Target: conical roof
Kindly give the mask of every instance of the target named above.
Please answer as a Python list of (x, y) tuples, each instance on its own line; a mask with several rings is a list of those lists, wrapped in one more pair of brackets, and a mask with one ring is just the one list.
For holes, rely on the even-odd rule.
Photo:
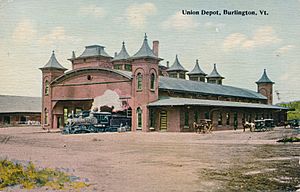
[(47, 65), (45, 65), (41, 68), (39, 69), (53, 69), (64, 70), (68, 70), (62, 66), (57, 60), (55, 56), (54, 50), (53, 52), (52, 50), (52, 54), (49, 60), (46, 64)]
[(202, 75), (206, 76), (207, 74), (202, 71), (199, 65), (198, 59), (197, 58), (195, 66), (192, 71), (187, 74), (190, 75)]
[(274, 84), (274, 82), (270, 80), (268, 76), (267, 77), (266, 69), (264, 69), (264, 71), (260, 79), (256, 82), (257, 84), (262, 83), (270, 83)]
[(214, 64), (214, 66), (213, 71), (206, 77), (209, 78), (225, 78), (221, 76), (218, 72), (216, 66), (216, 64)]
[(151, 48), (149, 47), (147, 39), (147, 35), (145, 34), (143, 43), (141, 47), (138, 52), (131, 57), (130, 57), (131, 59), (144, 58), (151, 58), (161, 60), (161, 59), (156, 56), (153, 52)]
[(129, 58), (130, 57), (127, 51), (125, 46), (125, 42), (123, 42), (122, 45), (121, 52), (120, 50), (119, 54), (118, 54), (111, 60), (114, 61), (121, 60), (125, 60)]
[(167, 68), (167, 72), (174, 71), (182, 71), (186, 72), (189, 71), (185, 69), (180, 63), (178, 59), (178, 58), (177, 54), (174, 62), (172, 66), (168, 69)]

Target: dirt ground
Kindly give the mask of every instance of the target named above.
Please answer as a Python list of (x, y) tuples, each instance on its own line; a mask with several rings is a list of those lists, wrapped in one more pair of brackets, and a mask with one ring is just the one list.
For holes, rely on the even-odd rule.
[[(56, 168), (79, 177), (91, 185), (81, 191), (129, 192), (156, 191), (170, 192), (199, 191), (296, 191), (300, 186), (300, 143), (287, 144), (277, 143), (276, 140), (287, 136), (300, 136), (299, 131), (290, 129), (277, 128), (273, 131), (266, 132), (234, 131), (216, 131), (210, 134), (156, 132), (146, 133), (138, 132), (116, 133), (106, 133), (75, 135), (63, 135), (57, 132), (48, 133), (40, 128), (26, 127), (18, 128), (0, 128), (0, 159), (6, 158), (23, 162), (31, 161), (38, 166)], [(5, 191), (20, 191), (20, 189), (10, 188)], [(33, 191), (45, 191), (48, 189), (37, 189)]]

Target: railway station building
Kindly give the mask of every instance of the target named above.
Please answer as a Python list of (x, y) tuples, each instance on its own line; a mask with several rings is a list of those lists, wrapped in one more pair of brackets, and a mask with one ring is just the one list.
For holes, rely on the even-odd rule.
[(225, 85), (223, 85), (223, 77), (218, 71), (215, 63), (210, 74), (206, 74), (202, 69), (197, 59), (193, 70), (189, 72), (180, 62), (180, 58), (176, 55), (173, 64), (165, 66), (160, 64), (163, 59), (159, 57), (159, 41), (153, 41), (152, 48), (150, 48), (146, 34), (139, 50), (133, 55), (128, 55), (124, 41), (120, 51), (113, 57), (106, 53), (104, 46), (96, 45), (87, 46), (81, 55), (76, 56), (74, 52), (69, 60), (72, 64), (72, 69), (68, 70), (58, 62), (53, 52), (48, 62), (41, 68), (42, 74), (42, 128), (59, 128), (63, 126), (68, 116), (81, 111), (97, 109), (101, 111), (110, 111), (114, 113), (130, 116), (132, 120), (132, 131), (157, 131), (186, 132), (193, 131), (193, 123), (198, 122), (202, 119), (211, 119), (214, 130), (233, 129), (240, 129), (245, 121), (252, 122), (256, 119), (267, 118), (274, 119), (275, 123), (286, 120), (286, 109), (272, 104), (273, 83), (264, 70), (257, 83), (257, 91)]

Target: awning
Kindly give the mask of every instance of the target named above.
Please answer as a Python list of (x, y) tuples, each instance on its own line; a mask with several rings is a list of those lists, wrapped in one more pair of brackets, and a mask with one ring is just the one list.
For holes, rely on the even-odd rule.
[(148, 104), (149, 107), (169, 106), (208, 106), (227, 107), (247, 108), (252, 108), (269, 109), (284, 110), (288, 110), (287, 108), (274, 105), (261, 104), (257, 103), (234, 102), (229, 101), (209, 100), (200, 99), (180, 98), (175, 98), (171, 97), (169, 98), (159, 99), (159, 100)]

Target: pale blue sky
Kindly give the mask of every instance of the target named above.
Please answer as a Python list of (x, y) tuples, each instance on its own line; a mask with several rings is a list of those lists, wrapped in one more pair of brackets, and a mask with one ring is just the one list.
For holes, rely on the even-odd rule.
[[(145, 1), (140, 0), (130, 1), (111, 1), (83, 0), (79, 1), (65, 0), (0, 0), (0, 94), (40, 96), (41, 92), (41, 72), (37, 69), (43, 66), (48, 60), (53, 49), (59, 61), (63, 66), (70, 69), (71, 65), (67, 59), (71, 57), (71, 51), (75, 51), (77, 55), (81, 54), (86, 45), (97, 44), (105, 45), (107, 53), (112, 55), (121, 48), (121, 42), (125, 41), (128, 52), (132, 55), (139, 49), (146, 31), (149, 41), (160, 40), (160, 57), (164, 58), (163, 65), (168, 61), (172, 64), (177, 53), (179, 55), (179, 59), (186, 69), (191, 70), (194, 66), (195, 60), (199, 59), (201, 67), (206, 73), (211, 73), (213, 63), (217, 63), (218, 72), (225, 77), (224, 84), (256, 90), (256, 82), (266, 67), (270, 79), (275, 81), (274, 89), (280, 93), (280, 101), (298, 100), (300, 93), (300, 64), (300, 0), (273, 0), (267, 1), (221, 0), (213, 1), (209, 0)], [(204, 10), (257, 10), (268, 10), (268, 16), (197, 16), (185, 16), (180, 13), (182, 9)], [(278, 101), (274, 92), (274, 101)]]

